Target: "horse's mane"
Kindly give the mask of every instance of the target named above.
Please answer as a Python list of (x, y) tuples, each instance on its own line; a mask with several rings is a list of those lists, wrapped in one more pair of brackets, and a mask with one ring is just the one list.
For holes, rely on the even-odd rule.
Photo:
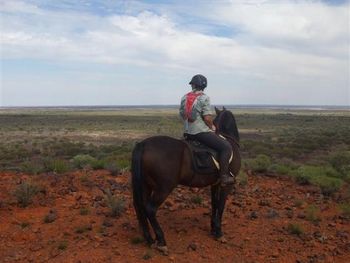
[(233, 137), (239, 142), (240, 138), (236, 122), (235, 118), (232, 112), (225, 109), (219, 113), (221, 115), (222, 113), (222, 116), (220, 116), (220, 122), (221, 120), (220, 128), (222, 132)]

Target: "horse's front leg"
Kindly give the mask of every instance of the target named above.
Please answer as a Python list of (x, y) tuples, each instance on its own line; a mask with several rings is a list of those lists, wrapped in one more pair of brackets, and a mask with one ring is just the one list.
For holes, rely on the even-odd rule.
[(219, 185), (211, 186), (212, 213), (211, 222), (211, 234), (217, 239), (221, 238), (223, 235), (221, 227), (222, 221), (222, 217), (227, 197), (227, 196), (230, 191), (230, 186), (223, 187)]

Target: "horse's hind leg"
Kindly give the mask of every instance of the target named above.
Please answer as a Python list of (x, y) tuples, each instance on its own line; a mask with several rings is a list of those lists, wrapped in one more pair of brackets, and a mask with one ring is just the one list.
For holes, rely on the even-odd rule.
[(146, 242), (150, 245), (154, 243), (154, 241), (150, 233), (150, 231), (145, 207), (146, 207), (145, 203), (147, 203), (150, 198), (150, 190), (146, 187), (144, 187), (143, 192), (143, 200), (145, 200), (143, 206), (141, 207), (134, 203), (136, 213), (140, 227), (143, 233), (143, 236)]
[[(154, 231), (156, 237), (157, 245), (160, 249), (162, 247), (166, 248), (166, 242), (164, 236), (164, 234), (156, 218), (156, 214), (159, 207), (165, 200), (170, 193), (172, 191), (154, 191), (151, 196), (149, 201), (146, 205), (146, 211), (148, 219)], [(167, 251), (162, 251), (165, 252)]]

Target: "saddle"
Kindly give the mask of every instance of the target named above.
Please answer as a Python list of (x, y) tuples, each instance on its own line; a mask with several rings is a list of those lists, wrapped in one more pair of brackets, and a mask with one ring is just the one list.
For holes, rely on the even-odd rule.
[[(200, 142), (195, 140), (183, 139), (183, 140), (188, 146), (192, 154), (192, 165), (195, 172), (201, 174), (211, 174), (216, 173), (218, 172), (220, 168), (219, 163), (219, 153), (215, 150), (207, 146)], [(231, 163), (233, 155), (230, 160), (230, 161)]]

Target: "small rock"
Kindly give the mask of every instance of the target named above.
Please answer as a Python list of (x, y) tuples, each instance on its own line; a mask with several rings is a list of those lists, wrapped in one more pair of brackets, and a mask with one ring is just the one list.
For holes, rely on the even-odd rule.
[(286, 216), (289, 218), (293, 218), (294, 214), (292, 210), (287, 210), (286, 212)]
[(342, 231), (338, 230), (336, 233), (336, 236), (342, 238), (348, 239), (349, 235), (350, 234), (346, 231)]
[(113, 225), (113, 221), (111, 219), (107, 218), (106, 217), (103, 221), (102, 225), (106, 227), (112, 227)]
[(50, 210), (48, 214), (45, 216), (44, 221), (46, 223), (50, 223), (54, 222), (57, 218), (57, 214), (56, 210)]
[(274, 209), (269, 209), (267, 213), (267, 218), (268, 218), (270, 219), (279, 217), (279, 216), (278, 212)]
[(34, 227), (33, 229), (32, 227), (32, 232), (35, 233), (39, 233), (40, 232), (40, 228)]
[(189, 245), (187, 248), (189, 250), (196, 251), (197, 247), (197, 244), (193, 242), (190, 244)]
[(73, 192), (77, 192), (78, 190), (78, 188), (73, 185), (68, 188), (69, 190), (69, 191)]
[(167, 200), (165, 203), (166, 206), (171, 207), (174, 205), (174, 202), (170, 200)]
[(256, 211), (252, 211), (249, 216), (250, 219), (257, 219), (258, 217), (258, 213)]
[(268, 200), (262, 199), (264, 200), (260, 200), (258, 204), (261, 206), (270, 206), (270, 202)]
[(296, 216), (300, 219), (304, 219), (306, 217), (305, 213), (300, 213)]
[(42, 244), (33, 244), (30, 248), (31, 251), (34, 252), (38, 251), (43, 248), (41, 245)]
[(103, 197), (100, 195), (97, 196), (93, 199), (98, 202), (103, 200)]

